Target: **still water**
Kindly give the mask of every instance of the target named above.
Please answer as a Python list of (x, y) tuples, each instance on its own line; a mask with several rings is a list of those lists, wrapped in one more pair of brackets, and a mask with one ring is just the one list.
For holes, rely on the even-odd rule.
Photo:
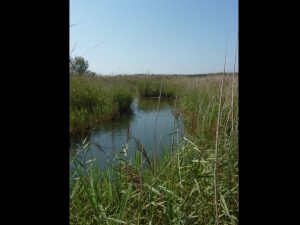
[[(137, 148), (135, 139), (139, 140), (142, 144), (145, 150), (150, 156), (155, 154), (155, 149), (157, 149), (158, 157), (162, 155), (164, 151), (170, 151), (181, 141), (183, 134), (183, 127), (180, 115), (176, 117), (169, 100), (161, 99), (158, 110), (157, 111), (158, 99), (140, 98), (136, 98), (131, 105), (132, 113), (120, 116), (117, 120), (105, 122), (95, 129), (91, 131), (87, 138), (88, 146), (84, 149), (87, 151), (83, 151), (82, 140), (76, 139), (71, 139), (71, 157), (77, 153), (78, 157), (82, 160), (88, 161), (92, 159), (95, 159), (97, 165), (102, 171), (119, 160), (120, 156), (125, 157), (129, 161), (133, 159)], [(123, 150), (127, 147), (126, 154)]]

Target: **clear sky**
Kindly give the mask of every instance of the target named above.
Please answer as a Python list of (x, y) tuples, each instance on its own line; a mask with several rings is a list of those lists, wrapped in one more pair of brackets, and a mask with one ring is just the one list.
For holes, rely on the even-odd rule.
[(89, 69), (100, 74), (132, 74), (137, 73), (160, 74), (188, 74), (222, 72), (224, 65), (227, 41), (227, 64), (226, 71), (231, 72), (233, 68), (238, 32), (238, 0), (70, 0), (70, 56), (83, 56), (89, 63)]

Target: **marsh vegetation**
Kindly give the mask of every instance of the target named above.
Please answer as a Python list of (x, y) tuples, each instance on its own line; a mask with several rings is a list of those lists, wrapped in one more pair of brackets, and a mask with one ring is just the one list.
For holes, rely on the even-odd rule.
[[(74, 75), (70, 75), (70, 135), (72, 139), (77, 138), (79, 146), (76, 153), (71, 156), (72, 170), (70, 177), (70, 224), (194, 224), (237, 224), (239, 208), (238, 199), (239, 194), (238, 169), (238, 75), (226, 74), (218, 74), (209, 76), (140, 76), (136, 75), (95, 77)], [(155, 125), (154, 134), (149, 134), (154, 142), (153, 147), (145, 146), (141, 137), (134, 136), (128, 128), (130, 123), (123, 123), (125, 143), (131, 143), (131, 155), (130, 160), (125, 154), (119, 153), (118, 161), (104, 169), (100, 170), (96, 159), (80, 160), (87, 154), (92, 143), (89, 137), (93, 130), (103, 129), (103, 124), (113, 121), (121, 121), (123, 116), (132, 114), (132, 104), (135, 98), (150, 99), (157, 105), (156, 112), (167, 101), (172, 110), (174, 118), (181, 117), (183, 129), (182, 138), (178, 138), (179, 131), (178, 125), (171, 136), (173, 142), (177, 142), (175, 148), (171, 144), (172, 151), (163, 151), (156, 147), (154, 135), (160, 136), (159, 127)], [(153, 110), (146, 101), (140, 107), (141, 111)], [(158, 112), (152, 124), (161, 124)]]

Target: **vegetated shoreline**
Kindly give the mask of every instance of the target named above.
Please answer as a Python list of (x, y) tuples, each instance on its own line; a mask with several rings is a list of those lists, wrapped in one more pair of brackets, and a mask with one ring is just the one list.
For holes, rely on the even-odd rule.
[(146, 98), (159, 98), (160, 84), (163, 84), (161, 96), (163, 98), (173, 99), (180, 97), (179, 90), (180, 84), (173, 82), (178, 78), (183, 80), (186, 78), (198, 78), (215, 77), (220, 76), (221, 73), (212, 73), (210, 74), (202, 74), (180, 75), (176, 74), (172, 75), (157, 74), (157, 75), (142, 74), (106, 76), (87, 76), (70, 74), (70, 127), (69, 129), (70, 137), (74, 137), (78, 136), (85, 137), (92, 128), (96, 127), (104, 121), (114, 120), (124, 113), (130, 113), (130, 106), (135, 96), (138, 96)]
[[(117, 111), (110, 110), (109, 105), (114, 109), (120, 109), (118, 105), (138, 93), (142, 96), (159, 96), (160, 91), (166, 97), (175, 98), (176, 108), (184, 113), (183, 119), (186, 133), (182, 145), (172, 154), (165, 155), (159, 162), (154, 159), (148, 159), (147, 152), (137, 142), (137, 150), (135, 160), (131, 163), (125, 160), (121, 161), (119, 167), (102, 172), (93, 167), (83, 172), (78, 164), (78, 169), (70, 178), (71, 191), (70, 200), (70, 224), (197, 224), (213, 224), (218, 223), (237, 224), (239, 208), (238, 203), (238, 96), (237, 88), (238, 84), (238, 76), (208, 76), (204, 77), (168, 76), (131, 76), (94, 77), (71, 77), (71, 88), (78, 87), (77, 93), (74, 89), (70, 96), (74, 94), (89, 102), (86, 106), (85, 101), (71, 101), (71, 112), (86, 107), (86, 120), (74, 117), (73, 124), (87, 123), (91, 118), (89, 113), (101, 112), (110, 115)], [(151, 166), (146, 170), (142, 170), (142, 160), (146, 160)], [(80, 79), (81, 86), (72, 86), (72, 80), (75, 84)], [(102, 103), (101, 107), (97, 108), (97, 102)], [(83, 143), (83, 148), (88, 144)], [(94, 96), (102, 96), (98, 98)]]
[[(107, 76), (103, 77), (95, 77), (75, 75), (70, 75), (70, 136), (80, 136), (84, 137), (93, 127), (95, 127), (104, 121), (114, 120), (124, 113), (130, 113), (130, 106), (135, 96), (154, 98), (159, 98), (160, 79), (154, 78), (141, 78), (134, 76), (117, 76), (111, 77)], [(161, 93), (161, 97), (170, 99), (175, 98), (174, 90), (168, 88), (164, 88)]]

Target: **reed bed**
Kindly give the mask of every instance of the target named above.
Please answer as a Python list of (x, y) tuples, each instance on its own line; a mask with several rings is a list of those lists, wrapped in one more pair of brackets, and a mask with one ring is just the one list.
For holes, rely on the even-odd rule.
[[(135, 159), (131, 162), (123, 157), (118, 166), (113, 166), (106, 171), (99, 171), (91, 159), (82, 166), (82, 161), (73, 161), (74, 168), (70, 176), (70, 224), (192, 224), (238, 224), (239, 198), (238, 166), (238, 77), (227, 74), (223, 75), (200, 77), (165, 76), (149, 77), (131, 76), (90, 78), (72, 78), (73, 87), (85, 89), (98, 96), (95, 100), (81, 101), (73, 99), (71, 106), (75, 112), (80, 108), (85, 110), (98, 113), (115, 111), (115, 114), (119, 109), (113, 94), (118, 92), (111, 88), (115, 86), (127, 87), (128, 95), (132, 97), (136, 95), (158, 97), (161, 88), (161, 95), (170, 98), (176, 98), (176, 113), (183, 114), (185, 131), (183, 140), (171, 154), (166, 154), (155, 164), (139, 140), (136, 140), (137, 148)], [(89, 143), (85, 140), (82, 144), (82, 151), (86, 150)], [(102, 105), (101, 111), (96, 107), (100, 101)], [(126, 89), (119, 89), (122, 94)]]

